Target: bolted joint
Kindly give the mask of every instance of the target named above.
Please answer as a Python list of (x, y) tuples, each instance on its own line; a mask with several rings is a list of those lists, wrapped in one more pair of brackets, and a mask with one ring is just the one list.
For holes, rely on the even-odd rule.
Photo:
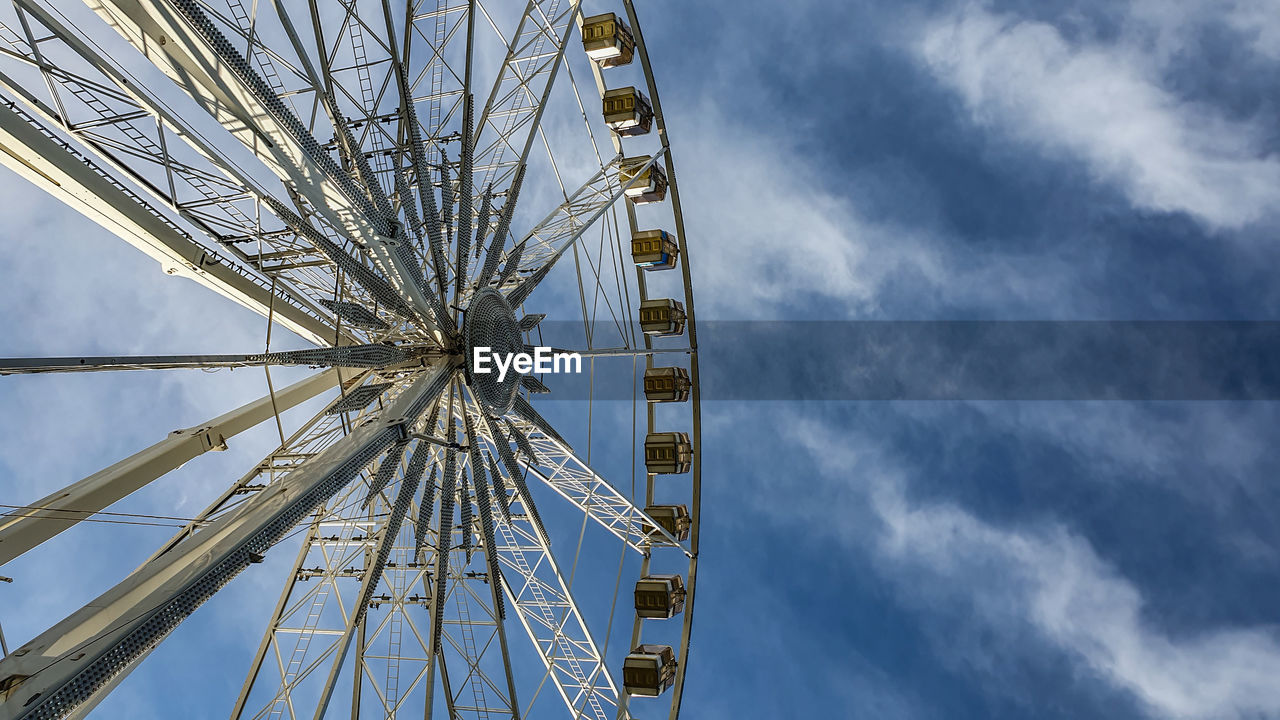
[(225, 437), (212, 426), (189, 428), (172, 431), (169, 436), (195, 437), (200, 444), (202, 452), (209, 451), (226, 451), (228, 447)]
[(29, 676), (20, 674), (14, 674), (0, 680), (0, 700), (7, 700), (23, 683)]
[(384, 421), (384, 425), (388, 427), (394, 427), (398, 432), (397, 441), (407, 441), (410, 437), (410, 418), (402, 416), (398, 417), (390, 418)]

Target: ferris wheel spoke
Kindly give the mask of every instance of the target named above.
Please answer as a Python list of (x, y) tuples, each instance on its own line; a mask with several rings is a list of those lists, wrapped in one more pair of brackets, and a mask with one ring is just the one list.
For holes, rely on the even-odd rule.
[(336, 371), (328, 370), (301, 381), (232, 411), (192, 427), (175, 431), (158, 443), (23, 508), (0, 517), (0, 565), (4, 564), (146, 485), (207, 451), (225, 449), (228, 439), (270, 418), (275, 412), (289, 409), (334, 386), (338, 379)]
[[(509, 427), (513, 428), (513, 433), (519, 432), (529, 438), (534, 430), (563, 443), (566, 441), (555, 430), (532, 406), (523, 396), (517, 395), (513, 404), (513, 411), (520, 421), (508, 416), (507, 418)], [(519, 428), (519, 421), (525, 423), (526, 427)]]
[[(457, 452), (446, 449), (440, 488), (440, 505), (435, 553), (435, 570), (433, 576), (435, 583), (432, 610), (432, 625), (430, 637), (433, 651), (437, 653), (441, 652), (442, 642), (441, 636), (444, 619), (444, 599), (447, 595), (448, 589), (449, 555), (452, 545), (457, 468)], [(454, 442), (455, 431), (452, 416), (452, 406), (455, 399), (451, 391), (449, 410), (446, 415), (446, 437), (450, 443)]]
[[(445, 296), (447, 272), (445, 257), (445, 234), (433, 189), (427, 151), (422, 136), (422, 127), (417, 116), (411, 81), (408, 74), (414, 22), (413, 2), (406, 3), (406, 40), (402, 51), (397, 50), (394, 19), (386, 0), (383, 4), (387, 37), (392, 57), (400, 57), (400, 62), (393, 62), (394, 78), (398, 92), (403, 134), (406, 140), (408, 156), (418, 190), (418, 198), (422, 211), (421, 221), (414, 215), (409, 216), (410, 225), (417, 223), (424, 226), (428, 240), (431, 264), (435, 277), (436, 290), (441, 298)], [(413, 201), (406, 184), (403, 188), (398, 185), (405, 182), (397, 161), (396, 176), (398, 194), (406, 207), (412, 209)]]
[[(475, 139), (473, 73), (474, 66), (475, 2), (468, 2), (466, 19), (467, 27), (462, 101), (463, 109), (459, 171), (459, 212), (456, 234), (457, 239), (454, 300), (456, 304), (463, 291), (468, 273), (472, 236), (474, 199), (472, 195), (474, 186)], [(481, 222), (488, 222), (486, 217)]]
[(481, 179), (479, 186), (502, 190), (511, 182), (517, 169), (526, 162), (538, 128), (580, 6), (579, 0), (529, 0), (508, 46), (508, 52), (478, 122), (475, 168)]
[[(381, 39), (381, 35), (366, 23), (355, 0), (339, 0), (337, 4), (341, 9), (336, 30), (326, 38), (325, 25), (326, 15), (316, 12), (317, 5), (311, 3), (311, 21), (316, 53), (320, 60), (322, 99), (335, 132), (335, 140), (352, 166), (365, 193), (384, 217), (392, 217), (391, 205), (381, 184), (389, 170), (383, 158), (375, 156), (374, 161), (379, 165), (376, 173), (365, 150), (382, 151), (390, 138), (384, 136), (381, 130), (378, 88), (389, 89), (399, 87), (389, 81), (394, 72), (389, 66), (396, 58), (394, 47)], [(377, 65), (385, 65), (387, 77), (376, 83), (372, 73)], [(361, 138), (357, 138), (353, 131), (353, 122), (362, 129)], [(349, 121), (345, 108), (354, 110), (354, 117)], [(348, 45), (352, 55), (347, 57), (344, 46)]]
[[(329, 677), (324, 687), (314, 715), (316, 720), (323, 718), (330, 702), (333, 690), (357, 629), (364, 621), (374, 594), (385, 581), (384, 571), (392, 551), (400, 541), (400, 529), (416, 495), (421, 475), (405, 473), (388, 517), (381, 527), (369, 562), (363, 575), (354, 610), (350, 615), (333, 658)], [(388, 482), (392, 474), (398, 470), (406, 443), (398, 443), (389, 451), (377, 473), (370, 494), (363, 504), (365, 508), (381, 489), (377, 487), (380, 482), (385, 487), (384, 477)], [(365, 662), (362, 656), (357, 662)]]
[[(526, 166), (521, 166), (516, 173), (507, 197), (502, 209), (489, 246), (485, 254), (483, 265), (476, 283), (478, 287), (486, 287), (497, 271), (501, 260), (506, 240), (526, 170)], [(509, 259), (509, 264), (514, 272), (519, 259)], [(500, 279), (499, 288), (504, 283)]]
[[(124, 671), (248, 565), (256, 561), (302, 519), (344, 487), (377, 455), (389, 448), (415, 410), (426, 406), (432, 375), (417, 378), (385, 411), (394, 423), (375, 422), (362, 425), (296, 469), (266, 491), (256, 495), (179, 546), (145, 566), (72, 615), (0, 661), (0, 678), (8, 678), (5, 715), (21, 710), (19, 717), (41, 712), (41, 708), (72, 708), (90, 700), (110, 679)], [(441, 365), (431, 375), (453, 373), (453, 367)]]
[[(6, 99), (0, 99), (0, 140), (14, 152), (0, 155), (0, 162), (161, 263), (167, 273), (187, 277), (260, 314), (269, 317), (319, 346), (332, 343), (335, 331), (315, 307), (284, 293), (274, 293), (262, 280), (235, 261), (204, 248), (141, 197), (108, 175), (96, 162), (61, 141), (33, 115), (25, 112)], [(15, 87), (11, 80), (0, 79), (5, 88)]]
[(450, 584), (444, 602), (452, 608), (451, 617), (442, 628), (442, 648), (438, 659), (442, 675), (447, 675), (451, 681), (446, 688), (446, 703), (450, 718), (474, 717), (519, 719), (506, 642), (506, 627), (492, 604), (496, 583), (490, 581), (486, 573), (476, 573), (465, 569), (470, 566), (459, 559), (461, 551), (456, 549), (450, 567)]
[(0, 375), (132, 370), (207, 369), (266, 366), (292, 366), (370, 368), (380, 369), (417, 360), (427, 361), (441, 357), (434, 349), (420, 348), (416, 349), (375, 344), (253, 354), (122, 356), (59, 357), (39, 358), (0, 358)]
[(565, 201), (534, 227), (507, 257), (507, 267), (500, 282), (500, 288), (514, 272), (513, 261), (529, 269), (531, 273), (507, 292), (507, 300), (514, 308), (524, 303), (553, 267), (602, 216), (622, 199), (630, 189), (637, 186), (646, 171), (656, 163), (666, 151), (661, 149), (645, 161), (638, 171), (623, 171), (621, 155), (600, 169)]
[[(405, 223), (392, 220), (392, 248), (373, 247), (369, 249), (386, 274), (409, 281), (415, 294), (423, 296), (431, 308), (431, 319), (441, 330), (451, 330), (454, 320), (446, 318), (442, 280), (448, 275), (439, 255), (443, 250), (443, 232), (413, 106), (406, 66), (395, 39), (395, 23), (390, 3), (384, 2), (370, 15), (367, 7), (351, 0), (341, 0), (337, 21), (327, 13), (319, 13), (312, 2), (311, 22), (316, 50), (319, 57), (325, 107), (335, 129), (335, 140), (381, 214), (390, 219), (396, 216), (386, 191), (395, 192)], [(431, 264), (436, 280), (434, 289), (428, 287), (414, 242), (422, 236), (424, 222), (431, 247)], [(410, 157), (424, 215), (420, 220), (401, 161), (406, 154)]]
[[(550, 545), (550, 539), (525, 480), (525, 474), (514, 456), (500, 427), (486, 416), (486, 425), (489, 439), (508, 471), (515, 495), (524, 509), (529, 521), (544, 544)], [(509, 500), (502, 503), (507, 506), (507, 518), (511, 517)]]
[[(692, 556), (687, 544), (680, 542), (629, 498), (618, 490), (586, 462), (562, 439), (545, 433), (536, 424), (525, 421), (524, 434), (537, 459), (528, 466), (531, 473), (580, 510), (589, 518), (620, 539), (637, 552), (647, 554), (654, 541), (681, 548), (687, 556)], [(521, 422), (511, 422), (517, 428)]]
[[(367, 291), (374, 302), (382, 304), (404, 319), (416, 322), (419, 316), (415, 309), (396, 292), (391, 284), (314, 228), (282, 203), (272, 198), (266, 198), (264, 202), (285, 225), (310, 243), (360, 287)], [(428, 293), (428, 303), (437, 318), (442, 317), (443, 307), (439, 302), (431, 303), (432, 296)]]
[(590, 632), (549, 548), (524, 515), (515, 515), (511, 523), (497, 522), (498, 553), (503, 569), (503, 586), (510, 604), (543, 663), (547, 673), (573, 717), (612, 720), (617, 716), (618, 694), (614, 682), (603, 661), (603, 657)]
[[(338, 651), (338, 644), (346, 641), (347, 628), (359, 608), (386, 605), (388, 612), (369, 634), (363, 620), (355, 622), (355, 662), (359, 671), (356, 683), (361, 683), (370, 662), (365, 652), (380, 635), (403, 635), (389, 631), (400, 623), (409, 625), (410, 633), (402, 638), (400, 662), (421, 665), (405, 693), (421, 682), (433, 664), (425, 637), (407, 614), (407, 608), (425, 603), (430, 594), (427, 564), (415, 562), (419, 552), (410, 542), (430, 519), (430, 514), (414, 513), (411, 500), (403, 518), (416, 526), (393, 546), (390, 557), (397, 558), (393, 568), (383, 564), (383, 593), (361, 606), (359, 601), (373, 565), (375, 543), (384, 543), (393, 533), (375, 533), (384, 504), (373, 509), (362, 509), (361, 498), (368, 494), (362, 483), (353, 483), (343, 494), (335, 498), (313, 521), (232, 713), (233, 718), (277, 716), (284, 711), (309, 714), (318, 701), (307, 682), (311, 674), (325, 667)], [(406, 467), (403, 483), (413, 484), (420, 480), (427, 465), (434, 463), (438, 455), (430, 445), (417, 444)], [(422, 492), (429, 494), (434, 491), (435, 467)], [(424, 424), (430, 428), (438, 414), (438, 402)], [(396, 503), (413, 495), (401, 487)], [(420, 596), (411, 589), (421, 583), (424, 591)], [(353, 590), (346, 585), (357, 580), (361, 587)], [(376, 689), (383, 698), (390, 688)]]
[[(333, 160), (240, 53), (236, 51), (197, 5), (187, 4), (171, 7), (155, 0), (106, 0), (93, 8), (260, 159), (275, 174), (308, 202), (315, 210), (367, 252), (403, 298), (412, 304), (429, 330), (437, 330), (431, 308), (412, 265), (395, 248), (406, 241), (393, 218), (386, 213), (385, 200), (370, 187), (360, 185)], [(335, 119), (335, 130), (345, 141), (344, 122)]]
[[(456, 528), (462, 535), (464, 543), (450, 550), (449, 584), (441, 603), (451, 608), (450, 618), (440, 626), (442, 670), (446, 669), (454, 682), (445, 699), (452, 717), (503, 717), (518, 718), (514, 676), (508, 647), (505, 606), (502, 599), (501, 578), (494, 540), (488, 481), (482, 464), (476, 465), (480, 456), (478, 445), (470, 441), (467, 451), (458, 455), (463, 479), (470, 472), (475, 493), (474, 497), (464, 484), (458, 498), (464, 521)], [(470, 571), (471, 563), (467, 541), (476, 530), (476, 524), (467, 520), (467, 509), (474, 504), (479, 511), (481, 543), (475, 550), (482, 554), (484, 572)], [(472, 424), (464, 419), (464, 429)], [(475, 434), (468, 428), (468, 438)]]

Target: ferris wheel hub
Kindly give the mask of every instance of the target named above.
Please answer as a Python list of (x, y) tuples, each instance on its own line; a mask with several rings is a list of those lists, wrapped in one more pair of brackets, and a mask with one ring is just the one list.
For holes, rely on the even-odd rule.
[(488, 352), (497, 355), (508, 355), (525, 351), (525, 346), (514, 311), (501, 293), (492, 288), (483, 288), (474, 295), (465, 313), (464, 332), (466, 378), (478, 401), (489, 413), (506, 414), (513, 405), (522, 376), (512, 368), (502, 376), (495, 372), (481, 373), (474, 372), (475, 348), (488, 348)]

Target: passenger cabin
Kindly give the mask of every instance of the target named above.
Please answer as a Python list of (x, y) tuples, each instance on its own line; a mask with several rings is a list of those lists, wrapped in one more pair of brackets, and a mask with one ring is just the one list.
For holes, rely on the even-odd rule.
[(647, 97), (634, 87), (626, 87), (606, 91), (603, 96), (603, 114), (606, 123), (615, 134), (624, 137), (636, 136), (646, 134), (650, 131), (654, 115), (651, 104)]
[(664, 230), (647, 230), (635, 233), (632, 237), (632, 250), (633, 260), (637, 267), (643, 268), (647, 271), (654, 271), (671, 269), (676, 266), (679, 254), (678, 246), (674, 239)]
[[(644, 511), (654, 522), (678, 541), (688, 540), (691, 526), (691, 518), (685, 505), (651, 505), (645, 507)], [(647, 535), (657, 535), (657, 540), (666, 540), (662, 536), (657, 534), (657, 528), (645, 521), (642, 525), (642, 531)]]
[(659, 367), (649, 368), (645, 370), (643, 382), (646, 400), (650, 402), (683, 402), (688, 400), (690, 394), (691, 384), (688, 372), (684, 367)]
[(599, 63), (603, 67), (613, 67), (628, 64), (633, 60), (635, 42), (630, 28), (613, 13), (606, 13), (588, 17), (583, 20), (582, 33), (584, 49), (589, 58)]
[(667, 179), (664, 168), (656, 162), (645, 169), (651, 158), (646, 156), (623, 158), (620, 168), (620, 178), (623, 184), (627, 184), (636, 178), (636, 183), (625, 190), (625, 195), (635, 204), (643, 204), (663, 201), (667, 190)]
[(644, 448), (646, 469), (649, 473), (660, 474), (676, 474), (685, 473), (690, 470), (693, 452), (688, 435), (683, 432), (662, 432), (660, 433), (649, 433), (646, 437)]
[(647, 575), (637, 581), (634, 593), (636, 611), (639, 617), (650, 619), (669, 619), (683, 611), (685, 599), (685, 590), (680, 575)]
[(642, 301), (639, 310), (641, 328), (646, 335), (665, 337), (682, 335), (685, 327), (686, 316), (682, 303), (672, 299), (655, 299)]
[(674, 651), (670, 646), (643, 644), (634, 649), (623, 661), (623, 685), (631, 695), (655, 697), (660, 695), (674, 683), (677, 665)]

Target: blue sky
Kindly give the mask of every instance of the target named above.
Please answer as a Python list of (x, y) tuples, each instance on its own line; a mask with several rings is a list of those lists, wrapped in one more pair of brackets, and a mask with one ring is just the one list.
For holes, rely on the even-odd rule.
[[(680, 175), (700, 317), (705, 320), (1275, 320), (1280, 136), (1271, 120), (1280, 108), (1280, 7), (1272, 0), (1112, 0), (1104, 2), (806, 2), (676, 3), (641, 3)], [(685, 705), (690, 717), (1009, 718), (1280, 718), (1280, 637), (1276, 631), (1279, 547), (1275, 404), (1262, 402), (710, 402), (704, 405), (704, 520), (698, 611)], [(264, 321), (181, 280), (160, 281), (154, 263), (5, 174), (7, 231), (0, 249), (3, 354), (224, 351), (261, 345)], [(261, 373), (223, 373), (202, 377), (170, 373), (102, 378), (10, 378), (0, 386), (0, 491), (24, 502), (262, 390)], [(291, 554), (281, 551), (199, 612), (99, 710), (101, 717), (225, 717)], [(79, 529), (4, 570), (21, 582), (0, 587), (0, 619), (13, 646), (59, 619), (146, 557), (165, 530), (105, 526)], [(131, 498), (129, 509), (189, 514), (269, 449), (274, 428), (264, 427)], [(732, 359), (706, 354), (704, 373)]]

